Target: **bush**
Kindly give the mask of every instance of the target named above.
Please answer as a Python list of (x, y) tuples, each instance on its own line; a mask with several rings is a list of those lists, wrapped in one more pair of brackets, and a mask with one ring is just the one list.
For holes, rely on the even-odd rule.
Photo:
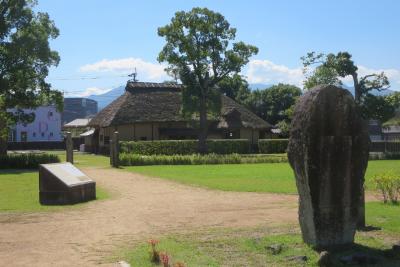
[(400, 159), (400, 154), (399, 152), (395, 153), (391, 152), (370, 152), (369, 155), (369, 159), (372, 160), (395, 160)]
[(202, 155), (198, 154), (188, 155), (144, 155), (125, 153), (120, 153), (120, 164), (123, 166), (132, 166), (155, 165), (190, 165), (213, 164), (229, 164), (252, 163), (268, 163), (287, 162), (287, 158), (286, 155), (272, 155), (242, 156), (238, 154), (228, 154), (222, 155), (214, 154)]
[(0, 156), (0, 169), (34, 169), (38, 168), (40, 164), (52, 163), (56, 163), (60, 162), (59, 156), (52, 154), (38, 154), (30, 153), (28, 154), (12, 154)]
[(259, 152), (262, 153), (267, 154), (282, 153), (286, 153), (286, 152), (288, 145), (288, 139), (260, 139), (258, 142)]
[(393, 203), (398, 203), (398, 201), (400, 194), (400, 175), (394, 173), (394, 172), (391, 171), (377, 175), (374, 176), (373, 180), (375, 184), (377, 189), (381, 192), (383, 199), (384, 203), (388, 203), (386, 202), (390, 201)]
[[(197, 153), (198, 147), (198, 140), (161, 140), (157, 141), (124, 141), (120, 142), (120, 153), (128, 153), (144, 155), (189, 155)], [(250, 152), (250, 142), (246, 139), (216, 139), (214, 140), (207, 140), (208, 149), (209, 153), (222, 154), (230, 154), (235, 153), (244, 154)]]

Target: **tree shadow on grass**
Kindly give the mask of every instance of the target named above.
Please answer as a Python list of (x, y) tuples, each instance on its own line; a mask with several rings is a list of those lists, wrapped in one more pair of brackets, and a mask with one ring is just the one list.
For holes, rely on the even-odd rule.
[(356, 244), (349, 245), (339, 248), (328, 250), (332, 257), (332, 266), (372, 266), (389, 267), (400, 266), (400, 255), (396, 255), (396, 253), (391, 249), (380, 249), (367, 246), (360, 244), (354, 243)]
[(0, 169), (0, 176), (3, 175), (9, 175), (22, 174), (27, 173), (38, 172), (38, 169)]

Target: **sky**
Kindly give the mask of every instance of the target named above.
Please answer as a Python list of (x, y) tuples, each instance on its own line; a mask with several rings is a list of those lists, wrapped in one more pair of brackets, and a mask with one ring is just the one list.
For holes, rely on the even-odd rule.
[(350, 52), (359, 68), (360, 75), (384, 71), (390, 79), (392, 90), (400, 90), (400, 0), (337, 0), (333, 1), (321, 0), (274, 0), (249, 0), (245, 1), (233, 0), (167, 0), (152, 1), (118, 0), (38, 0), (37, 11), (47, 12), (60, 31), (60, 36), (51, 42), (51, 48), (59, 52), (61, 60), (57, 67), (52, 67), (47, 80), (52, 84), (53, 88), (61, 90), (68, 96), (85, 96), (104, 93), (111, 89), (125, 84), (128, 79), (127, 75), (137, 69), (138, 81), (159, 82), (172, 79), (164, 73), (164, 66), (157, 62), (157, 57), (166, 41), (157, 35), (157, 28), (168, 24), (177, 11), (188, 11), (195, 7), (206, 7), (222, 14), (237, 31), (236, 41), (242, 41), (259, 47), (259, 53), (250, 60), (241, 73), (251, 83), (274, 84), (281, 82), (301, 86), (304, 78), (302, 73), (300, 57), (311, 51), (326, 53), (344, 51)]

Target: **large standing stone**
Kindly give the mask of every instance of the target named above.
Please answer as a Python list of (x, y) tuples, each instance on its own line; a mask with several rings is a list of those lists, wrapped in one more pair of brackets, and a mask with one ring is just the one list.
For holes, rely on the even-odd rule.
[(366, 126), (359, 113), (353, 98), (349, 91), (333, 86), (321, 86), (311, 90), (301, 97), (295, 108), (288, 150), (290, 164), (294, 171), (299, 195), (299, 219), (304, 242), (317, 247), (327, 247), (345, 244), (353, 242), (357, 223), (364, 176), (368, 161), (369, 138)]

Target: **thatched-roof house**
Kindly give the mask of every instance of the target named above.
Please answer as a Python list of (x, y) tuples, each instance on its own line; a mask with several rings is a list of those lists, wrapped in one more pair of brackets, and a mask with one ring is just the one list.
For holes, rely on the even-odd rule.
[[(90, 121), (89, 126), (94, 127), (97, 134), (94, 134), (94, 138), (98, 138), (98, 143), (100, 151), (108, 148), (110, 137), (114, 131), (119, 131), (120, 140), (153, 140), (172, 139), (176, 140), (185, 139), (196, 139), (198, 131), (194, 125), (196, 121), (183, 118), (181, 111), (182, 104), (181, 89), (181, 85), (169, 83), (158, 83), (128, 82), (126, 88), (125, 93), (118, 98), (102, 110)], [(230, 98), (223, 95), (222, 98), (221, 114), (218, 118), (210, 120), (209, 127), (209, 139), (234, 138), (239, 138), (248, 139), (253, 143), (257, 142), (259, 138), (264, 136), (266, 132), (271, 128), (271, 125), (253, 113)]]

